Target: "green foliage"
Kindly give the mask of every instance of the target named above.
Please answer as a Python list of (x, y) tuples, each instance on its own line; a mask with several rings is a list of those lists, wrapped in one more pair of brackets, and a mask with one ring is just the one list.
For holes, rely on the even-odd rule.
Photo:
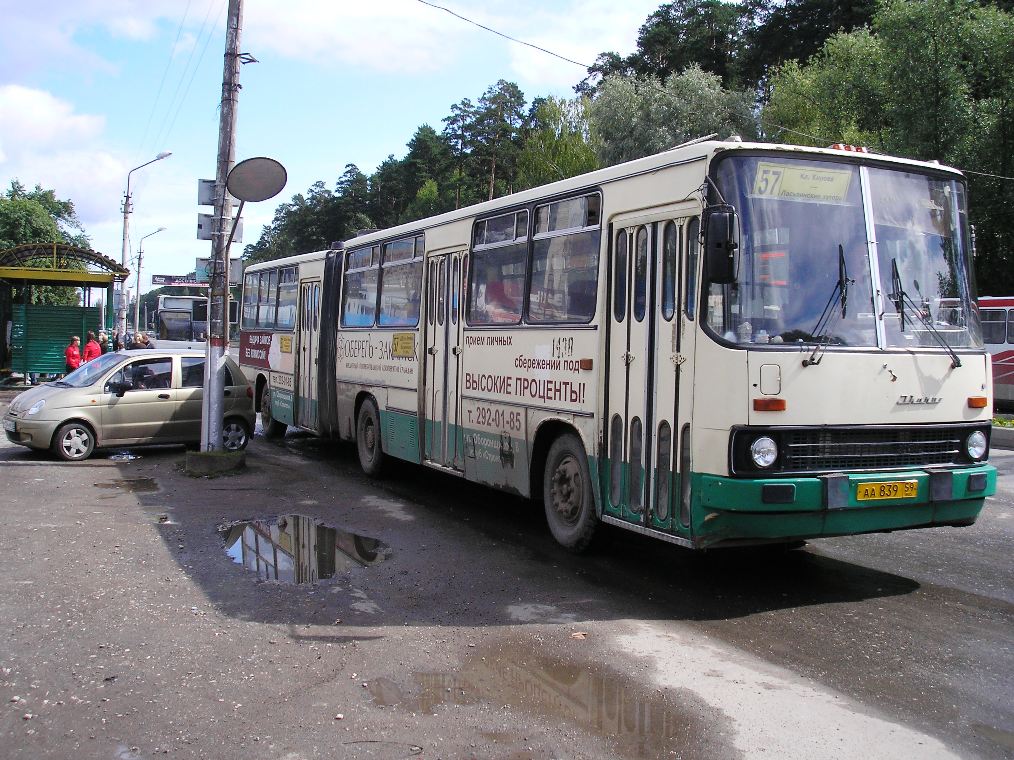
[(683, 73), (670, 77), (663, 86), (655, 80), (613, 74), (603, 80), (589, 110), (592, 131), (600, 141), (599, 156), (603, 164), (610, 165), (665, 150), (691, 139), (715, 132), (723, 137), (734, 133), (748, 139), (756, 135), (756, 127), (751, 109), (752, 94), (742, 91), (730, 91), (723, 88), (720, 77), (693, 65)]
[(872, 32), (864, 29), (831, 37), (807, 63), (790, 62), (775, 70), (770, 79), (771, 95), (761, 117), (766, 132), (782, 141), (823, 145), (837, 141), (867, 145), (886, 152), (926, 160), (934, 159), (968, 170), (971, 222), (976, 227), (978, 281), (981, 293), (1004, 294), (1014, 289), (1011, 237), (1014, 232), (1014, 181), (999, 178), (1014, 176), (1014, 84), (1009, 73), (1014, 69), (1014, 15), (999, 8), (967, 0), (887, 0), (875, 16)]
[(596, 153), (590, 142), (590, 127), (587, 114), (587, 101), (583, 99), (569, 101), (550, 97), (538, 100), (533, 105), (529, 131), (518, 157), (518, 169), (517, 190), (526, 189), (595, 170), (599, 167)]
[[(89, 241), (78, 219), (72, 202), (57, 199), (54, 190), (45, 190), (38, 185), (31, 191), (26, 191), (24, 185), (13, 179), (10, 187), (0, 199), (0, 250), (33, 243), (66, 243), (82, 247), (89, 247)], [(34, 285), (30, 288), (32, 304), (77, 305), (80, 301), (78, 289), (64, 286)], [(31, 266), (41, 268), (53, 268), (53, 260), (49, 257), (40, 257), (27, 263)], [(24, 298), (20, 288), (16, 288), (13, 297), (17, 300)]]

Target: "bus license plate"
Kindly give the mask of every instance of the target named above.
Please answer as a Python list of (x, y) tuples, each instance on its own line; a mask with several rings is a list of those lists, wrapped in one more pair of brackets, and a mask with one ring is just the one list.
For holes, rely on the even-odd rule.
[(3, 419), (3, 426), (4, 430), (11, 432), (16, 432), (16, 422), (13, 420)]
[(912, 480), (908, 481), (900, 481), (869, 483), (858, 483), (856, 497), (857, 501), (893, 499), (906, 499), (915, 498), (917, 494), (917, 481)]

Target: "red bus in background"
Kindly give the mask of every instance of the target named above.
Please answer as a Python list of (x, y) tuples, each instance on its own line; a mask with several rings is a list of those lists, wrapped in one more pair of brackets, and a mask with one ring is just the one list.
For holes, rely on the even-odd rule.
[(1014, 407), (1014, 296), (983, 296), (978, 299), (978, 303), (984, 344), (986, 349), (992, 356), (994, 391), (994, 404), (997, 409)]

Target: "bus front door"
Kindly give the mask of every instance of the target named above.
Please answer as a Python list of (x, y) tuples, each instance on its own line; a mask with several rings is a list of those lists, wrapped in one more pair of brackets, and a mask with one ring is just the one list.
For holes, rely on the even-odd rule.
[(606, 462), (601, 474), (604, 513), (624, 521), (667, 532), (680, 532), (674, 517), (678, 500), (676, 472), (679, 433), (685, 412), (680, 415), (680, 386), (686, 382), (682, 370), (680, 272), (681, 251), (686, 219), (674, 218), (671, 213), (664, 218), (647, 217), (613, 220), (608, 355), (608, 395), (606, 425)]
[(317, 406), (317, 357), (319, 333), (319, 315), (321, 284), (319, 280), (301, 281), (298, 317), (297, 376), (296, 380), (297, 394), (294, 418), (298, 427), (313, 431), (318, 431)]
[(426, 460), (431, 463), (459, 470), (464, 466), (462, 435), (459, 422), (460, 404), (459, 396), (461, 325), (461, 289), (463, 256), (459, 252), (431, 258), (427, 262), (426, 336), (425, 417), (424, 431)]

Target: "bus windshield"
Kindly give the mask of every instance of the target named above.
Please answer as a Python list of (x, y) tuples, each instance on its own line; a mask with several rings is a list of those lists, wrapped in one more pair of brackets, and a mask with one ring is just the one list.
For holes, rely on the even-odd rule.
[[(822, 343), (832, 346), (877, 347), (877, 319), (883, 322), (883, 347), (980, 347), (981, 335), (971, 285), (964, 189), (960, 182), (905, 170), (871, 167), (863, 175), (858, 164), (776, 156), (728, 157), (717, 166), (716, 183), (726, 201), (736, 207), (741, 225), (740, 261), (735, 285), (710, 285), (707, 306), (707, 324), (727, 341), (743, 344), (772, 343)], [(867, 220), (872, 219), (877, 257), (871, 259)], [(865, 204), (862, 182), (869, 181)]]

